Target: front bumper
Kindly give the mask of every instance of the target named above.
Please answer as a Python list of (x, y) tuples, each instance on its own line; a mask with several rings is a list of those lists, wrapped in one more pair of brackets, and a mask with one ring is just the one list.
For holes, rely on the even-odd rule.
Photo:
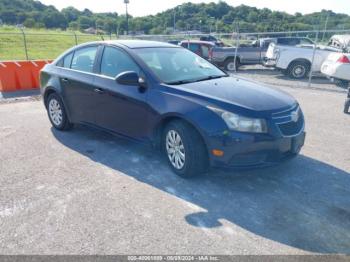
[[(246, 133), (231, 131), (226, 131), (219, 133), (210, 135), (207, 142), (211, 166), (217, 167), (240, 168), (245, 168), (269, 166), (277, 164), (298, 154), (304, 144), (305, 138), (305, 126), (304, 117), (302, 112), (298, 105), (289, 109), (272, 113), (271, 117), (266, 119), (269, 132), (265, 134), (253, 133)], [(210, 153), (212, 153), (214, 149), (223, 151), (220, 157)]]
[(224, 151), (224, 155), (220, 157), (214, 156), (212, 154), (210, 161), (212, 167), (233, 168), (242, 169), (249, 168), (270, 166), (278, 164), (285, 160), (292, 158), (298, 154), (304, 144), (306, 133), (303, 131), (296, 135), (289, 137), (273, 138), (266, 135), (242, 134), (232, 134), (223, 139), (218, 137), (212, 139), (211, 148), (219, 148)]

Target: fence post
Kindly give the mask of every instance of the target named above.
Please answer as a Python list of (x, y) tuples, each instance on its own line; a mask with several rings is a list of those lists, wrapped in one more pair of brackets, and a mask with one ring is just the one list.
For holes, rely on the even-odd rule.
[(75, 44), (78, 45), (78, 41), (77, 36), (74, 30), (73, 32), (75, 40)]
[(316, 32), (316, 37), (315, 42), (313, 46), (313, 52), (311, 64), (309, 76), (308, 88), (309, 87), (310, 89), (311, 85), (312, 78), (313, 72), (313, 65), (315, 58), (316, 50), (316, 46), (318, 41), (319, 35), (319, 31)]
[(23, 38), (24, 49), (26, 57), (27, 62), (29, 59), (27, 47), (26, 36), (24, 31), (23, 28), (20, 28), (21, 32), (22, 32)]
[(237, 22), (236, 29), (236, 31), (235, 29), (237, 35), (236, 40), (236, 46), (234, 59), (235, 71), (236, 73), (237, 71), (237, 56), (238, 50), (240, 43), (240, 41), (239, 26)]

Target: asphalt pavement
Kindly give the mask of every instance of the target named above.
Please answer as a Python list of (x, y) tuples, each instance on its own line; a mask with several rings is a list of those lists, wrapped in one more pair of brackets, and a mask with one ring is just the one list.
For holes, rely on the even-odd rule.
[(293, 160), (276, 167), (240, 172), (226, 172), (213, 170), (201, 177), (185, 180), (174, 175), (161, 155), (148, 147), (79, 125), (70, 132), (60, 132), (52, 129), (42, 102), (34, 100), (0, 104), (0, 254), (257, 254), (350, 253), (350, 115), (341, 113), (346, 93), (302, 88), (280, 88), (296, 97), (300, 103), (305, 115), (307, 136), (305, 145), (300, 156)]

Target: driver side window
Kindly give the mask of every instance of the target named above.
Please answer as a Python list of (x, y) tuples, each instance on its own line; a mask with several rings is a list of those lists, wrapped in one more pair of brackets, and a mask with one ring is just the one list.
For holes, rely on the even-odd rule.
[(126, 53), (116, 48), (107, 46), (104, 50), (101, 63), (101, 69), (100, 73), (103, 75), (111, 77), (115, 77), (119, 74), (126, 71), (133, 71), (137, 73), (141, 72), (139, 68), (136, 64)]

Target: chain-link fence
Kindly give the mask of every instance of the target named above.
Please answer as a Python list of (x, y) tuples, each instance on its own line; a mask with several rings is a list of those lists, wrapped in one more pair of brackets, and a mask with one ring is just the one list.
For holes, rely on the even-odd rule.
[[(212, 33), (211, 36), (220, 41), (223, 45), (231, 48), (223, 48), (221, 55), (226, 57), (219, 65), (225, 69), (231, 69), (231, 73), (250, 78), (270, 84), (308, 87), (323, 88), (330, 83), (320, 72), (321, 60), (325, 60), (325, 55), (327, 55), (327, 51), (321, 50), (320, 45), (327, 45), (330, 38), (334, 35), (339, 35), (350, 34), (350, 30), (303, 31), (274, 32), (240, 33), (238, 26), (234, 33), (226, 34), (222, 34)], [(96, 35), (71, 32), (55, 33), (50, 34), (27, 32), (23, 29), (18, 32), (0, 32), (0, 61), (13, 60), (18, 60), (53, 59), (66, 50), (71, 47), (85, 42), (118, 39), (136, 39), (160, 41), (176, 43), (185, 40), (196, 40), (208, 38), (209, 34), (195, 34), (187, 33), (168, 35), (131, 35), (127, 36), (107, 35)], [(290, 68), (279, 68), (278, 64), (271, 67), (262, 66), (266, 56), (268, 45), (271, 43), (265, 39), (275, 39), (279, 37), (302, 38), (310, 39), (309, 46), (304, 49), (300, 49), (294, 50), (296, 59), (298, 58), (296, 53), (308, 53), (304, 55), (309, 61), (303, 69), (301, 66), (295, 68), (295, 73), (305, 70), (307, 71), (304, 77), (293, 76)], [(289, 52), (290, 46), (279, 50), (280, 56)], [(227, 68), (227, 62), (233, 58), (234, 68)], [(213, 55), (215, 59), (216, 54), (214, 49)]]
[(96, 41), (116, 39), (116, 35), (98, 35), (74, 33), (52, 33), (48, 34), (42, 33), (35, 33), (22, 31), (20, 32), (0, 32), (0, 61), (13, 60), (26, 60), (49, 59), (53, 59), (67, 49), (79, 44), (92, 41)]

